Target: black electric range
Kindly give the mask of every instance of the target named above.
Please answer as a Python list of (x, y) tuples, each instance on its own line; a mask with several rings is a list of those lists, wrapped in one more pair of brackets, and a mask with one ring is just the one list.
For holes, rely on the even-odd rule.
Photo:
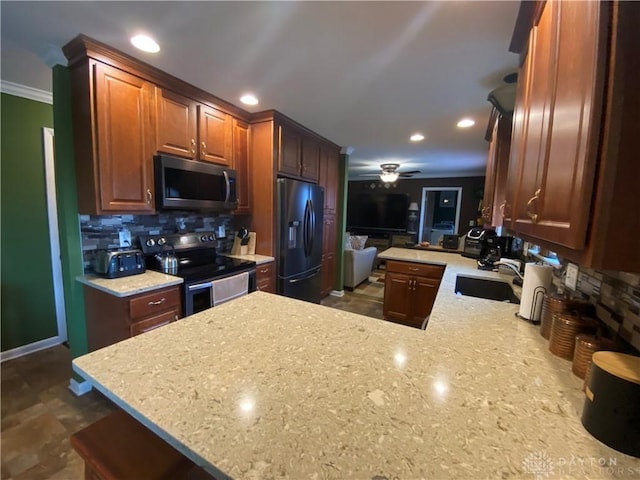
[(183, 279), (182, 290), (183, 315), (187, 316), (211, 307), (211, 282), (246, 272), (249, 274), (248, 292), (256, 291), (256, 263), (252, 261), (233, 258), (217, 254), (215, 246), (218, 241), (214, 232), (207, 231), (188, 233), (149, 235), (139, 237), (140, 246), (144, 254), (147, 269), (162, 272), (161, 261), (164, 256), (174, 254), (177, 260), (177, 271), (170, 273)]

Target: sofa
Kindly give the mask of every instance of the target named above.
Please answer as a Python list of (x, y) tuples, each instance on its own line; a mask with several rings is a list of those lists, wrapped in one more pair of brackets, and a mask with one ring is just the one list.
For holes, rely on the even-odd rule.
[(349, 236), (345, 242), (344, 263), (344, 287), (352, 290), (369, 277), (372, 271), (374, 262), (377, 254), (377, 249), (373, 247), (362, 248), (364, 244), (364, 241), (361, 242), (360, 248), (353, 248)]

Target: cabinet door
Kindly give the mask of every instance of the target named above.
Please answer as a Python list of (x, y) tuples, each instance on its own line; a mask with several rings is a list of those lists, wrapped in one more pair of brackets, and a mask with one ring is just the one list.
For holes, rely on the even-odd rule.
[(159, 90), (157, 106), (157, 151), (188, 158), (196, 158), (196, 133), (197, 117), (196, 102), (168, 90)]
[(94, 66), (96, 112), (97, 152), (100, 209), (105, 212), (142, 212), (149, 213), (154, 211), (153, 198), (153, 174), (152, 159), (155, 136), (153, 121), (155, 86), (137, 77), (97, 62)]
[(338, 193), (338, 178), (339, 158), (337, 152), (321, 146), (319, 184), (324, 187), (325, 191), (324, 200), (324, 207), (325, 215), (330, 214), (336, 215), (336, 209)]
[(551, 113), (552, 99), (550, 94), (553, 84), (553, 67), (555, 43), (555, 27), (553, 16), (553, 2), (545, 2), (539, 23), (532, 29), (529, 54), (532, 58), (529, 73), (529, 91), (526, 109), (526, 124), (523, 137), (522, 163), (517, 184), (513, 226), (517, 231), (530, 232), (537, 221), (540, 211), (539, 173), (546, 157), (547, 143)]
[(229, 115), (216, 109), (203, 105), (198, 105), (198, 123), (199, 159), (218, 164), (232, 167), (232, 158), (233, 126), (232, 117)]
[(514, 215), (516, 190), (520, 176), (520, 170), (522, 166), (524, 154), (524, 138), (526, 138), (526, 134), (525, 130), (527, 125), (528, 97), (530, 76), (529, 72), (531, 68), (532, 55), (528, 54), (523, 64), (519, 69), (518, 74), (518, 81), (516, 89), (516, 100), (513, 117), (513, 126), (511, 144), (511, 148), (509, 156), (508, 169), (504, 201), (500, 203), (498, 207), (502, 217), (502, 225), (507, 228), (514, 229), (514, 224), (513, 219)]
[(279, 139), (278, 162), (278, 172), (296, 176), (300, 176), (301, 162), (301, 137), (299, 133), (291, 130), (283, 126), (279, 126)]
[(426, 317), (431, 313), (435, 300), (440, 283), (440, 281), (421, 277), (415, 277), (413, 280), (412, 291), (413, 289), (412, 302), (413, 309), (412, 307), (411, 317), (409, 321), (410, 325), (420, 328)]
[(305, 137), (302, 141), (301, 175), (304, 179), (316, 182), (318, 181), (320, 160), (320, 144), (311, 138)]
[(275, 293), (275, 262), (268, 262), (270, 263), (262, 264), (258, 265), (256, 269), (256, 279), (258, 290), (271, 293)]
[(323, 251), (322, 274), (322, 296), (325, 296), (329, 294), (333, 288), (335, 277), (335, 252), (336, 234), (335, 217), (332, 215), (324, 215), (323, 242)]
[(487, 163), (484, 188), (483, 207), (481, 212), (482, 218), (485, 224), (490, 224), (492, 220), (492, 212), (494, 207), (493, 200), (494, 202), (495, 185), (497, 173), (497, 159), (496, 155), (497, 151), (497, 141), (498, 123), (496, 119), (494, 125), (488, 152)]
[(555, 78), (553, 93), (553, 105), (547, 157), (541, 166), (537, 188), (540, 190), (537, 211), (536, 224), (522, 231), (540, 238), (575, 249), (582, 249), (586, 242), (599, 138), (601, 111), (600, 100), (603, 94), (602, 69), (598, 68), (597, 59), (604, 49), (598, 33), (600, 2), (578, 2), (566, 1), (552, 4), (558, 27), (557, 48), (554, 64)]
[(238, 119), (233, 119), (233, 162), (236, 173), (236, 192), (238, 203), (238, 207), (233, 214), (249, 214), (251, 210), (250, 208), (251, 202), (251, 193), (249, 187), (249, 176), (250, 174), (248, 161), (249, 129), (249, 125), (245, 122)]
[(386, 319), (406, 324), (411, 318), (411, 312), (412, 288), (413, 277), (402, 274), (387, 272), (385, 279), (383, 310), (383, 315)]

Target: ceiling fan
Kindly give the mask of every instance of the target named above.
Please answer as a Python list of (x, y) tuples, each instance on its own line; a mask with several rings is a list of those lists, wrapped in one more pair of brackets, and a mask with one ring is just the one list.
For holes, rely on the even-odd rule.
[(401, 164), (395, 163), (386, 163), (380, 165), (381, 171), (380, 173), (372, 174), (364, 174), (361, 176), (379, 176), (381, 181), (386, 183), (390, 183), (394, 182), (399, 178), (410, 178), (415, 174), (420, 173), (420, 170), (415, 170), (404, 172), (399, 172), (397, 171)]

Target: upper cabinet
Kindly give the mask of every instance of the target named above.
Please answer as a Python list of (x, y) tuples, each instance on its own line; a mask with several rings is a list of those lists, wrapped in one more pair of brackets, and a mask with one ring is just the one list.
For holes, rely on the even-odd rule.
[(594, 2), (548, 1), (535, 3), (535, 9), (523, 2), (511, 49), (521, 53), (522, 63), (519, 74), (503, 224), (524, 238), (555, 251), (562, 256), (588, 267), (640, 272), (640, 254), (637, 248), (637, 233), (640, 229), (640, 202), (630, 179), (640, 175), (634, 153), (637, 149), (640, 105), (639, 98), (640, 66), (630, 60), (636, 57), (640, 36), (637, 25), (640, 20), (640, 9), (632, 2)]
[(79, 209), (81, 213), (95, 214), (125, 212), (150, 213), (154, 211), (153, 192), (153, 168), (152, 161), (155, 139), (154, 113), (156, 89), (153, 84), (133, 75), (89, 59), (73, 67), (72, 73), (72, 87), (75, 94), (72, 107), (75, 137), (76, 168)]
[(249, 137), (250, 135), (249, 124), (239, 119), (233, 119), (233, 162), (236, 173), (239, 180), (236, 184), (236, 193), (238, 202), (238, 206), (233, 214), (247, 214), (251, 213), (251, 191), (248, 184), (249, 172)]
[(293, 177), (317, 183), (319, 176), (320, 148), (320, 143), (313, 137), (292, 125), (282, 121), (277, 125), (278, 133), (278, 173), (285, 176)]
[(489, 125), (491, 133), (485, 180), (482, 214), (483, 223), (488, 226), (501, 225), (506, 201), (506, 187), (511, 137), (511, 116), (500, 115), (495, 108), (491, 118), (493, 126)]
[(216, 97), (153, 67), (85, 36), (80, 35), (63, 47), (71, 71), (74, 135), (79, 209), (81, 213), (98, 214), (131, 213), (154, 213), (153, 157), (157, 152), (209, 162), (234, 168), (236, 157), (240, 163), (241, 173), (236, 177), (239, 200), (238, 213), (249, 213), (248, 168), (248, 113)]
[(198, 147), (200, 160), (227, 166), (232, 167), (233, 124), (233, 120), (231, 116), (214, 108), (203, 105), (198, 105), (198, 122), (199, 142)]
[(201, 104), (176, 93), (166, 90), (160, 90), (157, 112), (157, 151), (166, 153), (209, 162), (231, 167), (233, 163), (233, 117), (208, 105)]

